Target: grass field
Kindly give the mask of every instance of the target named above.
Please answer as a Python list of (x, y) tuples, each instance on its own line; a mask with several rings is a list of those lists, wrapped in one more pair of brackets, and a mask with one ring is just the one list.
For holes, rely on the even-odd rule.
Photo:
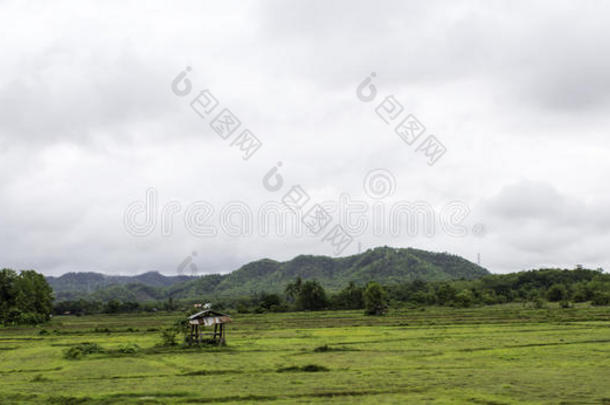
[[(180, 314), (145, 314), (72, 317), (57, 317), (43, 328), (13, 328), (0, 329), (0, 404), (23, 403), (239, 403), (272, 402), (276, 404), (311, 403), (441, 403), (445, 404), (464, 403), (493, 404), (528, 403), (610, 404), (610, 310), (606, 307), (592, 307), (533, 309), (513, 304), (470, 309), (433, 308), (396, 310), (383, 317), (366, 317), (359, 311), (345, 311), (248, 315), (237, 314), (228, 328), (227, 346), (222, 348), (189, 349), (155, 347), (160, 341), (159, 328), (172, 324)], [(98, 343), (107, 351), (74, 360), (65, 359), (63, 353), (67, 348), (82, 342)], [(141, 351), (134, 353), (120, 353), (117, 349), (129, 343), (140, 345)]]

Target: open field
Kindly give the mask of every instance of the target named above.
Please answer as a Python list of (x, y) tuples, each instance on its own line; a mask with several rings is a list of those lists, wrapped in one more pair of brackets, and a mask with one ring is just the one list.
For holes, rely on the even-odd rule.
[[(481, 403), (486, 404), (531, 403), (610, 404), (610, 310), (606, 307), (533, 309), (513, 304), (469, 309), (437, 308), (395, 310), (385, 317), (366, 317), (359, 311), (345, 311), (248, 315), (234, 314), (234, 322), (228, 326), (228, 347), (207, 349), (154, 348), (160, 341), (158, 329), (171, 324), (181, 316), (176, 314), (57, 317), (40, 332), (42, 328), (0, 328), (0, 403), (237, 403), (271, 402), (278, 404), (335, 402), (340, 403)], [(76, 360), (64, 359), (63, 351), (81, 341), (100, 344), (108, 352), (92, 354)], [(133, 342), (142, 348), (137, 353), (118, 353), (117, 348)], [(308, 365), (322, 366), (308, 371), (298, 368)]]

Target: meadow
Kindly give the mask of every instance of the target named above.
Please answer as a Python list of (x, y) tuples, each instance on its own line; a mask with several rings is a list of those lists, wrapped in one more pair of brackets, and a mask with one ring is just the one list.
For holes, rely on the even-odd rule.
[[(160, 330), (185, 316), (176, 313), (81, 316), (58, 316), (44, 326), (0, 328), (0, 403), (110, 404), (209, 403), (242, 404), (264, 402), (279, 404), (310, 403), (358, 403), (395, 404), (416, 403), (454, 404), (463, 403), (490, 404), (610, 404), (610, 312), (608, 307), (592, 307), (585, 303), (572, 308), (549, 307), (536, 309), (518, 303), (465, 309), (434, 307), (396, 309), (380, 317), (364, 316), (361, 311), (344, 311), (244, 314), (231, 314), (235, 321), (228, 326), (226, 347), (160, 347)], [(65, 351), (82, 342), (96, 343), (104, 352), (88, 354), (76, 359), (65, 358)]]

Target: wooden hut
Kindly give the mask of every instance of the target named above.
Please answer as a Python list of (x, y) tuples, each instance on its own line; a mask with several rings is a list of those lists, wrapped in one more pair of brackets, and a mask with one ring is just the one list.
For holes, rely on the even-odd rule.
[[(198, 343), (205, 342), (219, 344), (225, 344), (225, 339), (226, 329), (225, 324), (233, 321), (232, 318), (228, 315), (209, 309), (207, 309), (190, 316), (189, 315), (190, 335), (189, 343)], [(214, 327), (214, 332), (201, 332), (201, 326)], [(209, 337), (206, 340), (205, 337)]]

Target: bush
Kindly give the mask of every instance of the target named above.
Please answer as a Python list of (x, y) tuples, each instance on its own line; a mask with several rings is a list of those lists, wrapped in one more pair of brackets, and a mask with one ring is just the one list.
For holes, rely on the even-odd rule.
[(469, 290), (464, 289), (455, 295), (454, 302), (455, 302), (455, 306), (462, 308), (466, 308), (472, 306), (472, 305), (474, 301), (474, 297), (471, 291)]
[(599, 291), (596, 291), (593, 295), (591, 302), (592, 305), (599, 306), (603, 306), (610, 305), (610, 294)]
[(277, 372), (324, 372), (329, 371), (329, 369), (323, 366), (312, 364), (308, 365), (302, 366), (301, 367), (297, 366), (286, 367), (277, 369)]
[(337, 352), (341, 351), (356, 350), (354, 349), (348, 349), (344, 347), (332, 347), (327, 344), (323, 345), (315, 348), (314, 349), (313, 351), (318, 353), (323, 352)]
[(79, 359), (89, 354), (98, 353), (103, 353), (104, 349), (100, 346), (95, 343), (84, 342), (86, 343), (81, 343), (68, 349), (64, 353), (64, 357), (67, 359)]
[(364, 293), (365, 314), (370, 315), (380, 315), (384, 314), (387, 308), (387, 295), (385, 291), (381, 285), (375, 282), (368, 283), (368, 285)]
[(332, 297), (331, 304), (334, 309), (360, 309), (364, 308), (363, 288), (356, 286), (355, 282), (350, 282), (348, 286)]
[(37, 375), (33, 377), (30, 381), (33, 382), (46, 382), (50, 381), (49, 379), (45, 377), (41, 374), (37, 374)]
[(532, 306), (536, 309), (543, 309), (545, 306), (545, 302), (542, 298), (538, 297), (536, 297), (532, 302)]
[(161, 337), (162, 343), (160, 343), (164, 346), (173, 346), (177, 344), (176, 341), (176, 337), (178, 334), (178, 330), (174, 327), (170, 327), (163, 329), (161, 332)]
[(260, 306), (265, 309), (267, 310), (271, 310), (271, 308), (275, 306), (276, 307), (281, 305), (281, 299), (279, 295), (275, 294), (269, 294), (263, 293), (263, 294), (260, 301)]
[(130, 354), (138, 352), (141, 350), (140, 346), (134, 343), (127, 343), (119, 348), (118, 351), (120, 353)]
[(553, 284), (549, 289), (547, 292), (547, 297), (549, 301), (553, 302), (557, 302), (568, 298), (568, 293), (566, 288), (565, 285), (561, 284)]

